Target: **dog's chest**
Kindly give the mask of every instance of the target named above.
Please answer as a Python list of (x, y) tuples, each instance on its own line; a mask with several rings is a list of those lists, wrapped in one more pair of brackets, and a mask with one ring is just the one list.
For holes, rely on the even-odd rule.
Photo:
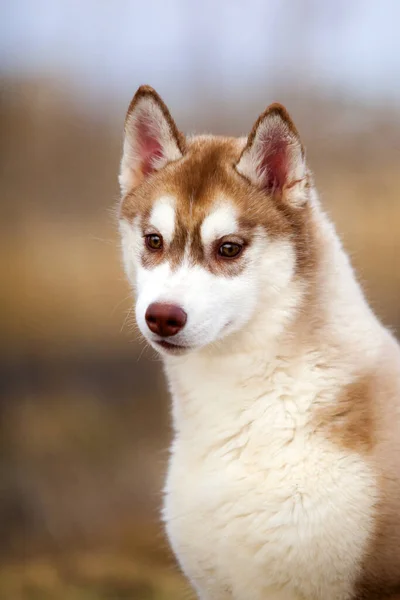
[[(312, 398), (315, 392), (309, 380), (297, 385), (296, 397), (287, 377), (282, 374), (269, 386), (264, 383), (230, 389), (211, 378), (185, 397), (175, 399), (175, 418), (185, 421), (173, 445), (166, 489), (164, 516), (171, 543), (185, 572), (199, 590), (215, 588), (211, 598), (258, 599), (271, 597), (289, 599), (302, 598), (347, 599), (373, 522), (374, 483), (370, 469), (361, 457), (344, 452), (312, 430)], [(202, 391), (203, 403), (191, 403)]]

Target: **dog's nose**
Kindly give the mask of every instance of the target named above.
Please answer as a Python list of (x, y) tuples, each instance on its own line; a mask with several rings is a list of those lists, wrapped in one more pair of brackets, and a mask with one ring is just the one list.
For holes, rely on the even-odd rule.
[(152, 332), (161, 336), (162, 337), (169, 337), (178, 333), (185, 325), (187, 319), (187, 315), (183, 309), (176, 305), (160, 303), (151, 303), (147, 309), (145, 315), (145, 319), (149, 328)]

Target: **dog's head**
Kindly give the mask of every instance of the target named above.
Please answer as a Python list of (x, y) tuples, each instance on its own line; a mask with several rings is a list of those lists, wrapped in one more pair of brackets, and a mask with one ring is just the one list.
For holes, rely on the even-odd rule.
[(186, 138), (179, 132), (166, 106), (153, 89), (145, 86), (138, 89), (129, 107), (125, 124), (125, 135), (120, 182), (123, 197), (120, 212), (120, 227), (125, 268), (130, 281), (136, 290), (136, 319), (142, 333), (152, 346), (163, 353), (178, 354), (201, 348), (242, 329), (246, 323), (262, 311), (264, 316), (271, 306), (271, 321), (278, 318), (276, 310), (284, 316), (293, 308), (291, 287), (294, 281), (300, 282), (310, 270), (312, 255), (309, 242), (310, 179), (298, 133), (285, 109), (277, 104), (272, 105), (259, 117), (247, 139), (202, 136)]

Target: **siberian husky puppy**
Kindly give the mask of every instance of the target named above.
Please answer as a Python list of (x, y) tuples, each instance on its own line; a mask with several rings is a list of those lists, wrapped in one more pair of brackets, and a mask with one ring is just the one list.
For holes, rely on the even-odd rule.
[(273, 103), (257, 120), (249, 136), (241, 139), (208, 135), (186, 137), (179, 131), (163, 101), (152, 88), (145, 86), (138, 89), (127, 112), (120, 178), (121, 191), (120, 224), (125, 272), (136, 293), (136, 319), (142, 335), (162, 355), (171, 393), (174, 435), (165, 490), (163, 515), (169, 540), (181, 567), (202, 600), (343, 600), (393, 598), (400, 592), (400, 353), (398, 344), (369, 308), (334, 228), (321, 207), (299, 135), (286, 109)]

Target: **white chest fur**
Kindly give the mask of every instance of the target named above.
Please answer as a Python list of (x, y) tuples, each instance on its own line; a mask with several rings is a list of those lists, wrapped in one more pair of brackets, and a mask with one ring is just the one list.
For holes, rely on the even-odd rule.
[(176, 436), (172, 446), (170, 465), (166, 486), (164, 516), (170, 541), (184, 571), (198, 591), (200, 598), (218, 600), (292, 600), (305, 598), (319, 600), (344, 600), (350, 598), (360, 562), (372, 527), (375, 483), (371, 469), (362, 457), (339, 448), (313, 429), (313, 409), (316, 401), (329, 401), (329, 384), (312, 359), (288, 366), (283, 360), (267, 366), (261, 362), (259, 366), (247, 364), (216, 363), (191, 359), (167, 368), (173, 396)]

